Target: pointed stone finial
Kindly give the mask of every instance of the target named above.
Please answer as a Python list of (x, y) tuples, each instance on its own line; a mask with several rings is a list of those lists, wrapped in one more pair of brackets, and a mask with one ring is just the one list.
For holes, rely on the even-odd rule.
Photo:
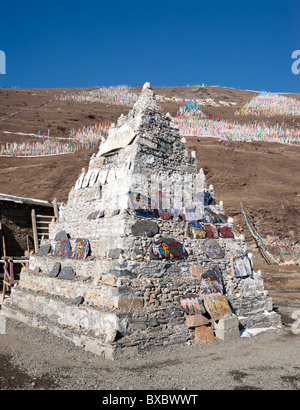
[(147, 89), (151, 89), (151, 86), (150, 82), (145, 82), (145, 84), (143, 86), (143, 91)]

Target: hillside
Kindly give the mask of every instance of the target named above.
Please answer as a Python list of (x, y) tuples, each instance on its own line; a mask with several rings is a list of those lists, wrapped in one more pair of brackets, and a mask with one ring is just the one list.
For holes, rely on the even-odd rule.
[[(260, 235), (271, 240), (273, 231), (287, 244), (300, 245), (300, 172), (299, 157), (300, 147), (276, 143), (258, 142), (248, 143), (220, 141), (214, 138), (207, 138), (187, 137), (188, 148), (196, 151), (199, 167), (204, 169), (209, 183), (214, 185), (217, 201), (223, 200), (226, 213), (234, 218), (236, 230), (246, 236), (250, 249), (255, 250), (256, 245), (250, 234), (241, 211), (241, 201), (249, 213)], [(71, 154), (33, 158), (12, 158), (0, 157), (1, 165), (0, 193), (51, 200), (55, 197), (61, 202), (66, 202), (69, 191), (74, 184), (82, 168), (87, 166), (91, 155), (98, 151), (98, 147)], [(0, 122), (0, 144), (11, 142), (33, 141), (35, 137), (14, 133), (35, 134), (39, 133), (55, 137), (69, 137), (72, 129), (78, 130), (85, 126), (107, 121), (114, 122), (122, 113), (126, 114), (131, 107), (101, 103), (55, 100), (36, 109), (23, 112)], [(252, 99), (258, 92), (219, 87), (154, 87), (162, 112), (170, 112), (174, 117), (185, 99), (198, 99), (204, 101), (201, 105), (204, 113), (212, 118), (217, 118), (254, 124), (255, 121), (263, 121), (273, 125), (278, 123), (288, 127), (299, 128), (300, 118), (296, 117), (236, 116), (235, 112)], [(0, 118), (31, 107), (36, 107), (57, 95), (81, 90), (75, 89), (2, 89), (0, 91)], [(300, 94), (290, 94), (289, 96), (300, 100)], [(140, 87), (131, 89), (135, 93), (142, 91)]]

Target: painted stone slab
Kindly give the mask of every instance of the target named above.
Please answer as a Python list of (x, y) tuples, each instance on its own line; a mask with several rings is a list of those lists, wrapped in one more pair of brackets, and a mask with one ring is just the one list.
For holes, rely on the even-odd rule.
[(190, 314), (205, 313), (206, 311), (201, 298), (199, 295), (193, 294), (189, 294), (184, 296), (180, 296), (179, 301), (181, 306), (187, 314)]
[(60, 272), (61, 266), (60, 262), (56, 262), (53, 266), (53, 267), (48, 276), (53, 278), (58, 276), (59, 272)]
[(46, 256), (49, 252), (51, 248), (51, 244), (45, 244), (47, 245), (43, 245), (39, 248), (38, 255), (41, 256)]
[(60, 240), (54, 240), (54, 241), (51, 246), (51, 254), (52, 256), (69, 257), (70, 255), (71, 249), (71, 245), (69, 241), (70, 240), (62, 240), (58, 239)]
[(183, 220), (186, 221), (190, 222), (191, 221), (197, 221), (201, 219), (203, 215), (203, 213), (199, 205), (190, 205), (188, 206), (184, 206), (182, 216)]
[(74, 269), (72, 267), (68, 266), (65, 266), (60, 272), (58, 276), (59, 279), (70, 280), (72, 280), (74, 278), (75, 274)]
[(155, 221), (147, 220), (141, 220), (132, 225), (131, 230), (133, 235), (136, 236), (143, 236), (152, 237), (158, 233), (159, 232), (159, 228), (156, 222)]
[(223, 295), (224, 293), (224, 288), (223, 283), (222, 274), (219, 268), (218, 267), (214, 267), (203, 273), (201, 277), (201, 286), (202, 294), (207, 295), (215, 294), (219, 295)]
[(189, 238), (194, 239), (204, 239), (206, 238), (206, 234), (205, 230), (200, 223), (194, 224), (191, 222), (189, 223), (188, 224), (187, 231), (186, 233)]
[(211, 239), (207, 239), (204, 243), (204, 250), (206, 254), (209, 258), (216, 259), (220, 259), (224, 257), (224, 252), (223, 250), (216, 241)]
[(205, 191), (203, 192), (198, 192), (196, 196), (198, 201), (205, 206), (207, 206), (213, 203), (213, 199), (210, 193)]
[(234, 238), (234, 235), (230, 227), (220, 227), (219, 230), (219, 234), (221, 238)]
[(75, 259), (86, 259), (87, 256), (89, 252), (90, 247), (88, 239), (78, 238), (75, 241), (75, 242), (72, 249), (72, 257)]
[(253, 276), (253, 269), (252, 264), (249, 258), (247, 252), (246, 254), (232, 258), (232, 264), (233, 274), (237, 277), (242, 278), (250, 276)]
[(188, 223), (188, 226), (193, 227), (199, 228), (203, 228), (203, 225), (198, 221), (192, 221)]
[(120, 127), (116, 128), (112, 128), (109, 130), (109, 134), (107, 139), (104, 144), (100, 146), (100, 149), (97, 155), (97, 157), (108, 153), (117, 149), (123, 148), (130, 144), (133, 139), (135, 138), (136, 134), (134, 130), (126, 123)]
[(176, 215), (181, 215), (181, 212), (175, 210), (174, 205), (173, 199), (168, 195), (164, 193), (161, 191), (157, 191), (155, 194), (156, 203), (158, 207), (158, 213), (161, 219), (165, 220), (169, 220), (171, 218)]
[(163, 259), (185, 259), (188, 255), (184, 248), (182, 244), (176, 240), (172, 238), (162, 238), (156, 242), (151, 244), (150, 249), (150, 258), (158, 260)]
[[(151, 201), (151, 198), (139, 193), (130, 191), (129, 194), (131, 201), (133, 207), (137, 215), (148, 218), (152, 218), (157, 216), (157, 210), (151, 207), (151, 203), (153, 200)], [(154, 205), (155, 207), (155, 202)]]
[(218, 320), (226, 316), (228, 316), (232, 315), (232, 312), (230, 307), (226, 296), (222, 295), (207, 295), (206, 297), (205, 295), (203, 300), (205, 308), (213, 320)]
[(215, 225), (209, 224), (205, 224), (204, 227), (206, 234), (207, 238), (212, 239), (218, 239), (219, 237), (218, 227)]
[(67, 241), (69, 238), (68, 233), (67, 235), (66, 231), (62, 230), (63, 231), (59, 231), (55, 236), (55, 241), (61, 240), (62, 241)]
[(204, 207), (203, 212), (203, 217), (200, 219), (207, 223), (220, 223), (221, 221), (221, 220), (218, 214), (213, 211), (208, 207)]

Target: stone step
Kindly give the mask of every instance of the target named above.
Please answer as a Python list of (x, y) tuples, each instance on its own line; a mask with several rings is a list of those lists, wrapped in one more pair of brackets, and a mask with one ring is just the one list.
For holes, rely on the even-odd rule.
[[(109, 359), (127, 356), (131, 357), (150, 345), (157, 346), (183, 343), (192, 339), (192, 333), (187, 329), (182, 320), (177, 321), (171, 320), (168, 326), (162, 331), (154, 324), (140, 328), (135, 326), (142, 322), (132, 322), (143, 319), (130, 317), (130, 313), (112, 313), (98, 309), (79, 306), (77, 307), (60, 297), (51, 298), (44, 295), (36, 294), (29, 290), (13, 288), (11, 299), (6, 301), (2, 307), (2, 313), (8, 318), (22, 322), (30, 326), (45, 330), (86, 350)], [(107, 335), (113, 330), (118, 330), (123, 337), (112, 342), (107, 342)], [(125, 331), (126, 327), (130, 328), (130, 332)]]
[(127, 299), (131, 297), (131, 289), (120, 287), (116, 287), (105, 285), (95, 285), (90, 281), (84, 281), (76, 276), (71, 280), (67, 280), (50, 277), (44, 273), (32, 274), (32, 272), (22, 271), (20, 275), (19, 288), (26, 289), (35, 292), (42, 292), (49, 296), (54, 295), (63, 297), (73, 301), (76, 297), (81, 296), (84, 298), (84, 305), (99, 307), (118, 307), (118, 303), (119, 299), (125, 298)]
[(106, 335), (112, 329), (116, 329), (122, 333), (126, 329), (127, 323), (126, 315), (121, 313), (116, 314), (116, 311), (103, 308), (98, 308), (82, 305), (76, 306), (68, 299), (58, 296), (54, 296), (44, 293), (38, 293), (22, 288), (16, 287), (12, 289), (10, 300), (3, 304), (4, 314), (7, 307), (17, 314), (18, 311), (25, 312), (25, 315), (33, 316), (38, 321), (42, 321), (46, 319), (54, 325), (66, 326), (72, 329)]
[[(56, 322), (52, 322), (48, 317), (37, 316), (19, 307), (16, 309), (12, 307), (7, 303), (1, 307), (6, 318), (12, 319), (24, 323), (29, 326), (49, 331), (52, 334), (68, 342), (72, 343), (76, 346), (103, 357), (107, 359), (115, 359), (124, 349), (118, 349), (115, 345), (111, 344), (105, 343), (103, 336), (100, 334), (93, 336), (89, 333), (66, 325), (63, 326)], [(126, 348), (126, 353), (129, 353)]]

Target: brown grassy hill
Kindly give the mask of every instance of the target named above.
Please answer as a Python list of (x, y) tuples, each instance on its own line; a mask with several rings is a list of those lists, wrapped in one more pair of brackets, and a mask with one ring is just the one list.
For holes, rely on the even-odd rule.
[[(222, 200), (228, 216), (233, 216), (237, 232), (244, 233), (249, 242), (250, 248), (256, 246), (249, 232), (239, 206), (242, 202), (251, 216), (260, 235), (272, 237), (272, 231), (276, 232), (282, 240), (286, 239), (300, 246), (300, 171), (299, 158), (300, 148), (273, 143), (243, 143), (221, 142), (215, 139), (203, 138), (199, 143), (196, 137), (188, 137), (187, 141), (189, 149), (196, 149), (199, 167), (205, 170), (208, 182), (214, 185), (217, 201)], [(66, 202), (69, 190), (74, 184), (82, 168), (88, 166), (90, 156), (99, 149), (95, 148), (72, 154), (39, 158), (0, 158), (0, 193), (51, 200), (55, 197), (61, 202)], [(79, 129), (84, 126), (106, 121), (115, 121), (122, 113), (126, 115), (130, 107), (97, 103), (88, 103), (56, 100), (38, 108), (26, 111), (0, 122), (0, 143), (25, 141), (33, 138), (28, 136), (9, 134), (4, 132), (42, 133), (48, 134), (48, 129), (51, 136), (68, 137), (71, 129)], [(162, 111), (175, 115), (182, 104), (170, 98), (210, 98), (216, 101), (232, 101), (237, 105), (203, 106), (203, 112), (214, 118), (231, 119), (243, 122), (268, 121), (272, 124), (284, 122), (286, 126), (298, 127), (299, 118), (234, 117), (234, 112), (255, 96), (257, 92), (218, 87), (154, 87), (155, 93), (165, 99), (159, 101)], [(0, 118), (28, 108), (37, 106), (64, 92), (78, 91), (78, 89), (2, 89), (0, 91)], [(131, 89), (137, 93), (141, 92), (141, 87)], [(288, 95), (300, 99), (300, 94)]]

